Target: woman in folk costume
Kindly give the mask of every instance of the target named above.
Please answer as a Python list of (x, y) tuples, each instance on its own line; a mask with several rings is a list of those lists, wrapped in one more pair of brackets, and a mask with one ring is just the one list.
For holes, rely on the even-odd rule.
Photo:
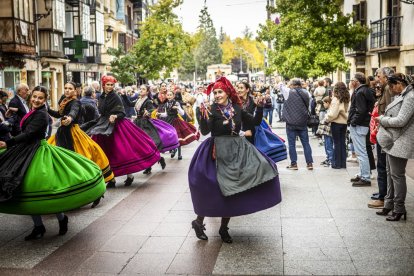
[[(143, 130), (149, 135), (156, 145), (160, 152), (164, 152), (172, 150), (179, 147), (178, 137), (176, 131), (174, 127), (162, 121), (150, 118), (151, 114), (155, 108), (152, 101), (150, 96), (148, 87), (144, 85), (141, 85), (140, 90), (140, 96), (137, 100), (133, 102), (129, 101), (128, 97), (124, 94), (122, 94), (125, 103), (126, 103), (130, 106), (134, 106), (137, 116), (134, 122), (137, 126)], [(159, 161), (160, 164), (163, 170), (166, 165), (165, 160), (162, 156)], [(150, 168), (145, 169), (144, 174), (150, 174), (153, 167), (148, 167)]]
[[(157, 114), (158, 118), (170, 124), (176, 129), (180, 144), (180, 147), (178, 147), (178, 160), (182, 160), (181, 150), (181, 146), (186, 145), (194, 141), (198, 140), (199, 134), (197, 130), (194, 126), (183, 120), (179, 118), (178, 114), (179, 115), (184, 116), (184, 111), (180, 105), (174, 98), (174, 93), (169, 90), (166, 94), (167, 100), (157, 108)], [(171, 156), (173, 159), (176, 150), (173, 150)]]
[[(100, 117), (95, 120), (82, 125), (87, 134), (91, 135), (93, 140), (98, 143), (106, 154), (115, 176), (127, 175), (125, 182), (125, 186), (130, 186), (133, 181), (133, 173), (143, 170), (151, 166), (160, 160), (160, 154), (151, 138), (143, 131), (125, 117), (124, 107), (121, 98), (114, 90), (114, 86), (117, 81), (113, 76), (102, 76), (102, 83), (104, 91), (99, 98), (98, 105)], [(107, 186), (109, 188), (115, 188), (115, 180), (111, 180)]]
[(26, 236), (25, 240), (36, 239), (43, 236), (46, 231), (40, 215), (56, 213), (59, 223), (59, 235), (64, 235), (68, 230), (68, 218), (62, 212), (78, 208), (94, 201), (102, 196), (105, 191), (105, 184), (101, 170), (96, 164), (85, 157), (67, 149), (50, 145), (45, 141), (45, 137), (48, 124), (48, 114), (45, 106), (48, 94), (45, 87), (37, 86), (33, 90), (30, 101), (32, 109), (23, 117), (20, 123), (22, 133), (6, 141), (0, 141), (0, 149), (7, 148), (0, 156), (0, 212), (13, 214), (32, 215), (34, 227), (30, 235)]
[(250, 93), (251, 88), (248, 82), (240, 82), (237, 86), (238, 90), (238, 94), (242, 102), (242, 109), (254, 117), (254, 120), (247, 121), (243, 126), (243, 130), (252, 129), (252, 136), (246, 136), (249, 142), (253, 143), (257, 148), (275, 162), (278, 162), (287, 158), (287, 149), (283, 139), (282, 139), (277, 135), (272, 132), (270, 127), (263, 118), (263, 110), (262, 97), (256, 97), (256, 100)]
[[(99, 145), (88, 136), (85, 132), (81, 130), (78, 124), (82, 114), (81, 104), (77, 97), (76, 84), (72, 82), (67, 82), (64, 87), (64, 97), (61, 98), (59, 102), (59, 110), (56, 111), (49, 108), (48, 113), (55, 118), (61, 118), (61, 124), (57, 130), (56, 134), (47, 139), (49, 144), (56, 145), (76, 152), (84, 156), (93, 161), (101, 168), (105, 181), (108, 182), (114, 179), (114, 175), (110, 167), (108, 159)], [(99, 204), (100, 198), (92, 204), (92, 209)]]
[(185, 117), (186, 121), (193, 125), (195, 124), (195, 118), (194, 109), (193, 107), (196, 101), (196, 98), (191, 95), (192, 94), (187, 91), (185, 91), (182, 96), (183, 100), (183, 104), (184, 103), (182, 107), (185, 113)]
[(194, 155), (189, 168), (189, 184), (194, 210), (197, 215), (196, 220), (192, 221), (192, 225), (198, 238), (204, 240), (208, 239), (204, 232), (205, 228), (203, 223), (204, 217), (223, 217), (219, 233), (224, 242), (231, 243), (232, 239), (228, 232), (228, 224), (231, 217), (249, 214), (269, 208), (281, 202), (280, 185), (276, 166), (271, 160), (261, 153), (243, 136), (239, 134), (242, 128), (242, 124), (247, 121), (252, 120), (252, 116), (241, 108), (241, 101), (232, 85), (225, 77), (221, 77), (208, 87), (208, 94), (213, 91), (215, 102), (209, 107), (202, 105), (198, 112), (201, 131), (203, 135), (211, 132), (212, 136), (203, 142), (198, 148)]

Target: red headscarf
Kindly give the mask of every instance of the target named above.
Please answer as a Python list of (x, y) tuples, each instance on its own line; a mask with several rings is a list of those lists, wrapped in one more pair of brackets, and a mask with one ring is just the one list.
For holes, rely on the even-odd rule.
[(101, 80), (102, 84), (102, 87), (104, 87), (107, 82), (111, 82), (115, 84), (117, 81), (115, 77), (113, 76), (104, 75), (104, 77), (103, 75)]
[(208, 96), (212, 91), (216, 89), (220, 89), (224, 91), (229, 97), (231, 99), (232, 103), (241, 106), (242, 104), (241, 100), (236, 91), (231, 83), (228, 79), (224, 77), (220, 77), (220, 78), (215, 81), (217, 82), (212, 83), (207, 87), (207, 91), (206, 92)]

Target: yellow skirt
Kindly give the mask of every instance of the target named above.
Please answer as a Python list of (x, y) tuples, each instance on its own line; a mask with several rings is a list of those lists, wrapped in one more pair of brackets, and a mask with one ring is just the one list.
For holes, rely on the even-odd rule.
[[(99, 166), (102, 171), (103, 176), (106, 182), (108, 182), (114, 178), (114, 175), (110, 167), (108, 158), (107, 157), (100, 146), (94, 141), (84, 132), (80, 129), (78, 124), (74, 124), (71, 129), (71, 133), (73, 138), (74, 148), (75, 152), (86, 157), (94, 162)], [(52, 145), (56, 145), (55, 134), (48, 139), (48, 143)]]

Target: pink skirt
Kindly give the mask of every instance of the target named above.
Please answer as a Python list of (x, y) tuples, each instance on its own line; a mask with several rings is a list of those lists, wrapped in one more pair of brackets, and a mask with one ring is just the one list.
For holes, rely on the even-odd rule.
[(110, 165), (115, 176), (119, 176), (138, 172), (146, 169), (158, 162), (160, 158), (160, 154), (153, 140), (142, 130), (129, 120), (125, 119), (120, 119), (116, 123), (112, 134), (108, 136), (104, 135), (92, 135), (93, 140), (98, 143), (108, 157)]

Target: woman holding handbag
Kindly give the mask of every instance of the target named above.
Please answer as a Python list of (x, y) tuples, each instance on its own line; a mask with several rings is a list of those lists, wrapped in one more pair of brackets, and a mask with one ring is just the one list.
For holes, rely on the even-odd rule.
[(387, 155), (387, 194), (385, 198), (384, 207), (381, 211), (376, 213), (377, 215), (386, 216), (392, 211), (392, 214), (385, 219), (388, 221), (399, 221), (402, 217), (406, 220), (406, 215), (405, 200), (407, 192), (407, 188), (405, 172), (408, 159), (414, 159), (414, 145), (413, 141), (414, 129), (414, 95), (413, 84), (409, 84), (413, 81), (401, 73), (392, 74), (388, 79), (388, 84), (395, 97), (394, 101), (389, 104), (385, 110), (385, 114), (374, 119), (380, 124), (377, 136), (377, 142), (381, 145), (382, 149)]

